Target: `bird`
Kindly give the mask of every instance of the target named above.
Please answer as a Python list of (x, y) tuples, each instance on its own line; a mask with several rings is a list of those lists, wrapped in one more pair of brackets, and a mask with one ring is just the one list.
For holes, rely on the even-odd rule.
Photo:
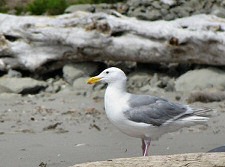
[(149, 95), (135, 94), (129, 93), (126, 88), (127, 78), (126, 74), (120, 69), (116, 67), (110, 67), (101, 72), (99, 75), (89, 78), (87, 82), (89, 84), (94, 84), (100, 82), (107, 83), (107, 87), (105, 91), (104, 100), (104, 106), (106, 114), (111, 123), (117, 127), (121, 131), (129, 136), (139, 138), (142, 140), (142, 156), (148, 156), (148, 152), (150, 147), (151, 140), (157, 140), (161, 135), (179, 130), (180, 128), (192, 126), (198, 124), (206, 123), (209, 119), (208, 112), (212, 111), (212, 109), (206, 108), (193, 108), (188, 105), (176, 103), (163, 98)]

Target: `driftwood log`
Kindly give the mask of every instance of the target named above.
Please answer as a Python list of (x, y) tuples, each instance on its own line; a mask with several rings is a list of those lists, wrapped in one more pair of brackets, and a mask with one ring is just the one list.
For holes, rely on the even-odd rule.
[(148, 22), (126, 17), (114, 12), (110, 14), (102, 13), (98, 13), (94, 14), (82, 12), (71, 13), (58, 16), (17, 16), (0, 14), (0, 70), (7, 70), (12, 68), (16, 68), (34, 71), (47, 63), (54, 64), (54, 68), (62, 66), (64, 61), (99, 61), (112, 60), (116, 61), (121, 60), (140, 62), (165, 63), (190, 63), (214, 65), (225, 65), (225, 19), (210, 15), (200, 15), (169, 21), (162, 21)]
[(80, 164), (78, 164), (70, 167), (115, 167), (133, 167), (131, 166), (140, 167), (224, 167), (225, 165), (225, 153), (191, 153), (189, 154), (184, 154), (170, 155), (158, 156), (140, 157), (126, 158), (116, 159), (105, 161), (92, 162)]

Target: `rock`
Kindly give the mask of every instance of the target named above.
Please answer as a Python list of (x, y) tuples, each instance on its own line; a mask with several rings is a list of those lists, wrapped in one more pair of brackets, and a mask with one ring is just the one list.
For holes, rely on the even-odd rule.
[(161, 18), (161, 14), (159, 10), (153, 10), (146, 12), (146, 17), (145, 15), (146, 19), (147, 20), (151, 20), (152, 21), (157, 20)]
[(189, 13), (190, 7), (182, 7), (178, 6), (178, 7), (171, 9), (171, 12), (175, 13), (178, 17), (186, 17), (190, 15)]
[(161, 9), (160, 11), (162, 15), (167, 15), (168, 14), (168, 10), (166, 9)]
[(190, 0), (190, 2), (186, 4), (189, 6), (189, 7), (195, 9), (197, 11), (201, 10), (201, 8), (202, 10), (205, 2), (203, 1), (194, 0)]
[(52, 78), (50, 78), (47, 80), (48, 86), (45, 90), (45, 92), (50, 93), (56, 93), (60, 91), (65, 88), (68, 84), (69, 83), (66, 83), (63, 79), (55, 80)]
[(151, 5), (156, 9), (161, 9), (161, 6), (159, 1), (154, 1)]
[(30, 78), (11, 78), (4, 77), (0, 78), (0, 85), (5, 87), (10, 90), (14, 93), (25, 94), (33, 94), (37, 93), (41, 90), (47, 87), (47, 83)]
[(133, 0), (128, 0), (127, 4), (130, 6), (134, 7), (135, 8), (139, 6), (140, 4), (141, 6), (141, 1)]
[(87, 84), (87, 81), (89, 77), (81, 77), (77, 79), (73, 82), (73, 90), (74, 90), (79, 93), (81, 94), (85, 94), (84, 95), (88, 92), (90, 93), (92, 90), (92, 86)]
[(79, 5), (72, 5), (68, 7), (65, 11), (65, 13), (71, 13), (75, 12), (80, 11), (93, 12), (91, 13), (95, 12), (95, 7), (93, 5), (87, 4), (83, 4)]
[(159, 85), (161, 81), (160, 82), (159, 77), (157, 73), (155, 73), (151, 79), (150, 82), (151, 87), (158, 87), (158, 85)]
[(225, 88), (225, 73), (224, 71), (213, 68), (209, 68), (205, 69), (195, 70), (189, 71), (178, 78), (175, 82), (175, 89), (178, 91), (187, 91), (200, 90), (212, 89), (224, 90)]
[(168, 21), (171, 20), (172, 20), (176, 17), (175, 14), (171, 13), (168, 14), (163, 18)]
[(188, 100), (187, 98), (188, 103), (200, 102), (204, 102), (205, 103), (217, 101), (217, 102), (225, 100), (225, 91), (212, 91), (208, 90), (206, 93), (206, 91), (202, 91), (192, 92), (188, 98)]
[(0, 97), (1, 101), (3, 99), (8, 99), (12, 100), (13, 98), (17, 98), (17, 99), (21, 97), (21, 96), (22, 95), (13, 93), (9, 92), (11, 93), (0, 93)]
[(220, 7), (213, 7), (213, 8), (210, 14), (215, 15), (222, 18), (225, 18), (225, 9)]
[(75, 80), (80, 77), (86, 76), (90, 76), (94, 74), (95, 74), (98, 69), (98, 65), (100, 64), (88, 62), (83, 62), (85, 63), (80, 63), (68, 64), (63, 67), (63, 76), (65, 80), (66, 81), (71, 84), (73, 84), (74, 80)]
[(171, 6), (175, 4), (175, 1), (173, 0), (161, 0), (162, 3), (166, 4)]
[(147, 86), (145, 85), (150, 85), (150, 81), (152, 77), (151, 75), (146, 72), (135, 72), (129, 75), (128, 84), (128, 88), (132, 90), (139, 89), (142, 87)]
[(22, 74), (19, 72), (15, 70), (10, 69), (8, 72), (7, 77), (15, 77), (19, 78), (22, 77)]
[(6, 87), (2, 85), (0, 85), (0, 94), (5, 93), (13, 93), (13, 91)]
[(117, 5), (117, 11), (122, 14), (126, 14), (128, 12), (129, 8), (130, 7), (126, 4), (120, 3)]

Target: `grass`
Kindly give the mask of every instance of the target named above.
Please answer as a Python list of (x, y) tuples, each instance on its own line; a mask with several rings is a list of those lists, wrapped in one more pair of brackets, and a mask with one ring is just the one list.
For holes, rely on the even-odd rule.
[(125, 0), (77, 0), (73, 3), (76, 4), (95, 4), (104, 3), (108, 3), (113, 4), (111, 3), (125, 2)]
[(46, 13), (50, 15), (55, 15), (62, 14), (64, 11), (68, 6), (67, 2), (65, 1), (67, 0), (34, 0), (32, 3), (28, 4), (28, 8), (27, 6), (28, 11), (35, 15), (40, 15)]
[(19, 4), (13, 5), (17, 6), (13, 8), (8, 6), (8, 1), (6, 0), (0, 0), (0, 13), (6, 13), (10, 10), (14, 9), (16, 11), (15, 14), (18, 15), (22, 14), (23, 13), (30, 12), (30, 14), (35, 15), (41, 15), (45, 14), (52, 15), (58, 15), (64, 13), (65, 9), (70, 5), (77, 4), (91, 4), (108, 3), (112, 4), (113, 3), (124, 2), (127, 0), (32, 0), (28, 1), (24, 4), (19, 3)]

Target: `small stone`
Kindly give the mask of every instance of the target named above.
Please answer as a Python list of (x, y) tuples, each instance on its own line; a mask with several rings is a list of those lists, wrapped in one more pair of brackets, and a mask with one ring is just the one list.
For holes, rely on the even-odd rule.
[(160, 19), (162, 17), (159, 11), (157, 10), (151, 10), (153, 11), (148, 11), (145, 16), (146, 18), (146, 20), (151, 20), (152, 21)]
[(23, 75), (19, 72), (15, 70), (10, 69), (8, 72), (7, 77), (12, 77), (21, 78), (22, 76)]
[(166, 9), (161, 9), (160, 11), (162, 15), (167, 15), (168, 14), (168, 10)]
[(174, 14), (171, 13), (167, 14), (164, 18), (164, 20), (168, 20), (166, 21), (173, 20), (176, 16)]
[(152, 4), (152, 6), (156, 9), (161, 9), (161, 6), (159, 1), (154, 1)]
[(176, 97), (175, 95), (175, 99), (178, 101), (180, 101), (181, 97), (177, 95)]

